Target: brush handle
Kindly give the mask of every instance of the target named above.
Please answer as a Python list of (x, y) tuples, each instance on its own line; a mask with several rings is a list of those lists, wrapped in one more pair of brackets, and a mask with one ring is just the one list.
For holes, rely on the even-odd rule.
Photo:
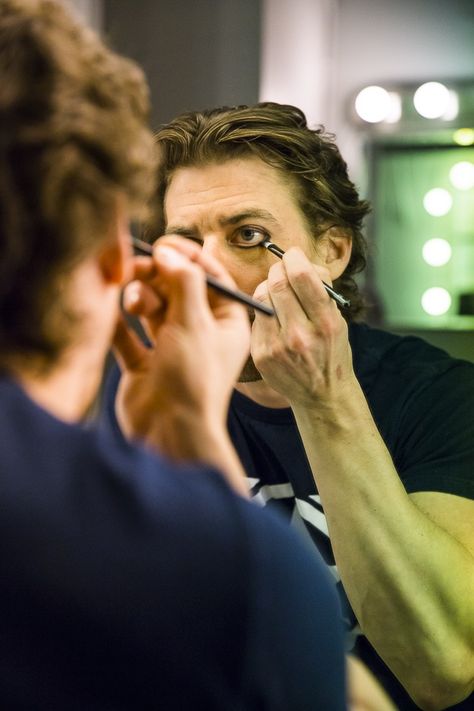
[[(266, 305), (259, 302), (242, 292), (230, 288), (224, 285), (213, 276), (206, 274), (206, 282), (207, 286), (230, 299), (251, 307), (268, 316), (275, 316), (274, 310)], [(138, 238), (132, 237), (132, 244), (136, 251), (146, 255), (151, 255), (153, 252), (153, 247), (148, 243)]]

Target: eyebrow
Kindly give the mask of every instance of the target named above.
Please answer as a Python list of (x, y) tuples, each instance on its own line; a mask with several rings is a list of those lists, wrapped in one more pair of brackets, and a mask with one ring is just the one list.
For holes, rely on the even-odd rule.
[[(235, 225), (250, 219), (262, 219), (275, 225), (278, 225), (278, 222), (274, 216), (268, 211), (256, 208), (250, 208), (231, 216), (219, 218), (218, 222), (222, 226)], [(197, 231), (194, 227), (175, 226), (171, 225), (166, 227), (165, 234), (176, 234), (187, 237), (192, 237), (197, 235)]]

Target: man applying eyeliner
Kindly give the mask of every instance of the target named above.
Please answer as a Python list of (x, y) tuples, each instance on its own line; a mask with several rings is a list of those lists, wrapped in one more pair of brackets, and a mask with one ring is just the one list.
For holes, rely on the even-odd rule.
[[(353, 276), (366, 264), (362, 222), (370, 207), (358, 195), (331, 135), (308, 127), (303, 113), (294, 107), (268, 103), (247, 107), (225, 108), (182, 115), (157, 131), (157, 140), (162, 158), (153, 237), (163, 233), (179, 234), (198, 243), (227, 268), (240, 289), (274, 308), (276, 319), (250, 313), (253, 322), (251, 354), (235, 387), (228, 418), (229, 431), (246, 470), (253, 495), (264, 505), (280, 508), (317, 545), (332, 573), (344, 603), (349, 647), (369, 666), (401, 709), (470, 708), (474, 679), (474, 367), (414, 338), (402, 338), (358, 323), (364, 305)], [(331, 285), (352, 303), (341, 310), (327, 293), (322, 282)], [(261, 245), (265, 241), (277, 244), (284, 253), (280, 259)], [(141, 298), (139, 286), (135, 291), (135, 305)]]

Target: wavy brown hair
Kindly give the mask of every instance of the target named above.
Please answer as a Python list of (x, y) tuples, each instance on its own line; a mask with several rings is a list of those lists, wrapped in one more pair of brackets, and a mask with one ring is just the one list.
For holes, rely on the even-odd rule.
[(148, 92), (142, 72), (136, 65), (108, 50), (95, 34), (73, 18), (61, 3), (53, 0), (0, 0), (0, 351), (3, 362), (12, 357), (31, 357), (48, 362), (54, 360), (68, 343), (79, 316), (65, 298), (68, 274), (79, 261), (100, 247), (117, 205), (117, 197), (125, 197), (130, 214), (144, 217), (144, 207), (156, 182), (156, 148), (148, 123)]
[(360, 198), (348, 175), (347, 167), (334, 141), (334, 136), (325, 132), (323, 128), (310, 129), (302, 111), (295, 107), (268, 102), (252, 106), (224, 107), (206, 111), (185, 113), (159, 129), (155, 135), (161, 159), (154, 219), (147, 232), (155, 235), (163, 232), (163, 204), (167, 187), (174, 171), (180, 167), (202, 165), (244, 156), (255, 156), (279, 170), (294, 191), (309, 229), (316, 239), (323, 226), (336, 225), (349, 231), (353, 242), (351, 259), (344, 273), (335, 283), (335, 287), (351, 300), (351, 308), (345, 311), (348, 318), (353, 318), (363, 310), (363, 300), (353, 276), (366, 265), (366, 246), (362, 231), (362, 222), (369, 210), (369, 204)]

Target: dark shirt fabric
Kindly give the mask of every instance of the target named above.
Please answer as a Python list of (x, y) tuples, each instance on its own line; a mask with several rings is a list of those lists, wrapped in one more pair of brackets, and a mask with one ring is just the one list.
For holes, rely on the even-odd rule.
[[(444, 352), (415, 337), (401, 337), (360, 324), (352, 324), (349, 329), (355, 372), (366, 397), (373, 416), (407, 492), (434, 491), (474, 498), (474, 364), (454, 359)], [(323, 509), (317, 489), (291, 409), (268, 409), (235, 392), (229, 410), (229, 430), (250, 479), (254, 496), (261, 504), (284, 512), (288, 519), (302, 526), (322, 555), (333, 575), (341, 598), (346, 629), (347, 647), (355, 652), (375, 674), (401, 709), (408, 711), (417, 707), (360, 631), (337, 572)], [(474, 696), (452, 709), (474, 709)]]
[(344, 660), (339, 604), (323, 562), (278, 517), (234, 495), (218, 473), (204, 467), (177, 465), (118, 439), (106, 429), (64, 424), (33, 403), (13, 381), (0, 377), (0, 708), (10, 711), (34, 711), (207, 710), (345, 710)]
[[(349, 331), (355, 373), (364, 392), (373, 416), (407, 492), (435, 491), (474, 499), (474, 365), (451, 357), (443, 351), (416, 337), (402, 337), (361, 324), (350, 324)], [(309, 538), (325, 560), (340, 595), (346, 632), (346, 648), (359, 656), (378, 678), (402, 711), (413, 711), (416, 706), (361, 632), (342, 585), (335, 563), (323, 509), (291, 408), (275, 409), (262, 407), (235, 391), (230, 406), (228, 424), (230, 433), (248, 476), (254, 499), (267, 509), (277, 510)], [(111, 375), (105, 397), (108, 426), (119, 432), (113, 411), (113, 401), (119, 373), (115, 370)], [(474, 695), (452, 709), (474, 709)]]

